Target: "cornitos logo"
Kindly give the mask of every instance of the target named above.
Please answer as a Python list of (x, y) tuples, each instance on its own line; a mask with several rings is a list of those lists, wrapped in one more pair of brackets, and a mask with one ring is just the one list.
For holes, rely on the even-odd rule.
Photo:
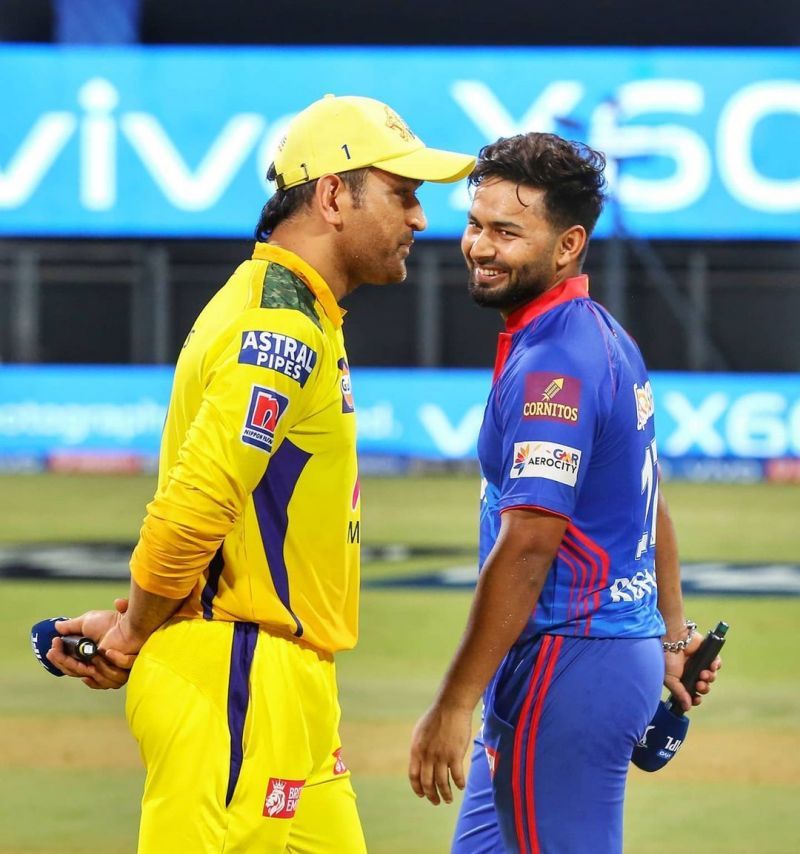
[(238, 362), (268, 368), (296, 380), (303, 387), (312, 372), (317, 360), (317, 353), (311, 347), (292, 337), (277, 332), (253, 330), (242, 332), (242, 342)]
[(525, 395), (523, 407), (523, 417), (527, 420), (539, 419), (557, 421), (569, 424), (577, 424), (579, 417), (579, 407), (581, 388), (581, 381), (573, 377), (545, 372), (530, 372), (525, 376)]
[(572, 487), (576, 485), (582, 452), (575, 448), (545, 441), (515, 442), (514, 449), (514, 460), (510, 473), (510, 478), (537, 477), (553, 480)]

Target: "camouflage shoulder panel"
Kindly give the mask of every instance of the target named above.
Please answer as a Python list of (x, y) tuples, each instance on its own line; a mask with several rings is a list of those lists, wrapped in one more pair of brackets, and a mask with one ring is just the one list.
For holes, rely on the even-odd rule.
[(300, 278), (286, 268), (274, 262), (269, 262), (264, 279), (260, 308), (285, 308), (297, 310), (309, 318), (318, 328), (322, 329), (321, 321), (314, 308), (315, 296)]

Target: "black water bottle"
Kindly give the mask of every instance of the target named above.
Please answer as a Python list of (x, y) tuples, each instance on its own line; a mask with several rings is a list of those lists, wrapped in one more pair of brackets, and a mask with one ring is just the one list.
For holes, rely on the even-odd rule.
[[(727, 623), (720, 621), (715, 629), (708, 632), (697, 651), (688, 659), (681, 678), (681, 682), (693, 699), (697, 695), (696, 686), (700, 673), (708, 668), (716, 658), (725, 642), (726, 634), (729, 628)], [(683, 715), (684, 711), (674, 694), (670, 694), (666, 704), (675, 715)]]

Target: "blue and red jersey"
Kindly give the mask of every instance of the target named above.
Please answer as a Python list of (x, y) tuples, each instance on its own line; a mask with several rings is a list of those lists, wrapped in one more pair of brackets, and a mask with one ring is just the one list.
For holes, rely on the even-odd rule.
[(483, 479), (480, 532), (480, 563), (482, 567), (498, 536), (501, 513), (512, 508), (540, 508), (570, 520), (535, 609), (520, 640), (543, 632), (591, 637), (648, 637), (664, 635), (664, 625), (656, 604), (655, 550), (658, 479), (653, 397), (645, 365), (636, 344), (604, 308), (590, 299), (586, 275), (566, 280), (510, 315), (499, 341), (495, 375), (479, 437), (478, 451)]

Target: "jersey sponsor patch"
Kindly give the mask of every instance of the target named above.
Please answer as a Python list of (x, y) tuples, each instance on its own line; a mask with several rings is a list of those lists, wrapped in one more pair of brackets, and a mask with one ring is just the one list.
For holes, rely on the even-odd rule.
[(484, 746), (487, 759), (488, 766), (491, 778), (494, 779), (499, 761), (498, 752), (494, 749), (487, 745)]
[(294, 817), (304, 784), (306, 780), (292, 780), (270, 777), (262, 813), (264, 817), (285, 819)]
[(654, 414), (654, 397), (652, 391), (650, 382), (646, 381), (643, 387), (638, 386), (638, 384), (634, 383), (633, 390), (636, 403), (637, 419), (637, 430), (643, 430), (649, 420)]
[(530, 440), (525, 442), (517, 442), (514, 446), (514, 460), (509, 474), (510, 478), (543, 478), (559, 482), (572, 487), (576, 485), (582, 452), (572, 447), (551, 442)]
[(311, 374), (317, 361), (317, 352), (301, 341), (290, 336), (275, 332), (258, 330), (242, 331), (242, 341), (238, 362), (263, 367), (285, 375), (295, 380), (303, 387)]
[(260, 386), (254, 384), (252, 391), (247, 415), (241, 437), (242, 442), (269, 452), (272, 450), (276, 428), (281, 418), (288, 407), (289, 401), (287, 397), (272, 389)]
[(333, 769), (333, 774), (337, 776), (344, 774), (348, 771), (347, 767), (341, 756), (342, 748), (340, 747), (332, 754), (335, 759), (335, 763)]
[(528, 372), (525, 377), (523, 412), (523, 418), (527, 420), (549, 420), (573, 425), (578, 423), (581, 386), (581, 380), (570, 376), (548, 372)]
[(342, 413), (351, 413), (355, 411), (354, 401), (352, 393), (352, 382), (348, 363), (344, 358), (340, 358), (337, 363), (341, 373)]

